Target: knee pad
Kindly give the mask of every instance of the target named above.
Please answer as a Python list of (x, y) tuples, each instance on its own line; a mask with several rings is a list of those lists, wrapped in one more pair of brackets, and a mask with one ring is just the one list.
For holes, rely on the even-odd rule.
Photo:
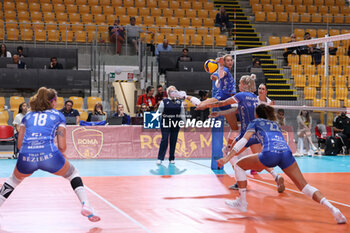
[(311, 198), (312, 198), (314, 193), (317, 191), (318, 191), (318, 189), (308, 184), (302, 189), (302, 191), (305, 195), (310, 197)]
[(68, 170), (64, 176), (64, 178), (69, 179), (67, 180), (72, 181), (75, 177), (79, 177), (80, 175), (78, 170), (71, 164), (70, 165), (70, 166)]
[(244, 170), (240, 167), (237, 165), (237, 162), (234, 167), (235, 175), (237, 181), (245, 181), (247, 180), (247, 176), (246, 175), (245, 170)]

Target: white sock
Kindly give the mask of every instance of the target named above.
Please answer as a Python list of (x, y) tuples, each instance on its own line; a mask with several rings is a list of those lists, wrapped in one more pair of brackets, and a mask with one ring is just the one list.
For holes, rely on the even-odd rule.
[(6, 198), (1, 195), (0, 196), (0, 208), (2, 205), (6, 200)]
[(79, 187), (74, 190), (79, 199), (81, 203), (86, 205), (89, 206), (89, 204), (85, 189), (83, 186), (81, 186)]
[(273, 168), (270, 172), (270, 173), (273, 177), (275, 180), (278, 175)]
[(246, 203), (246, 188), (239, 188), (240, 198), (240, 200), (244, 203)]
[(324, 205), (325, 206), (330, 210), (333, 212), (336, 208), (325, 198), (325, 197), (321, 199), (320, 204)]

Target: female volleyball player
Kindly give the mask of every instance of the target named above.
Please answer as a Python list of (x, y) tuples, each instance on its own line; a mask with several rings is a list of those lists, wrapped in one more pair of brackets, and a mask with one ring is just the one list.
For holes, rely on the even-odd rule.
[[(214, 103), (207, 103), (203, 102), (197, 106), (197, 109), (200, 110), (210, 107), (219, 107), (233, 104), (238, 102), (238, 111), (240, 119), (241, 125), (241, 130), (240, 134), (230, 146), (231, 148), (243, 137), (250, 122), (255, 119), (255, 108), (258, 104), (258, 97), (252, 92), (256, 92), (256, 87), (255, 80), (256, 76), (254, 74), (250, 75), (246, 75), (241, 77), (239, 85), (239, 88), (241, 92), (223, 101), (218, 101)], [(261, 151), (261, 146), (256, 136), (254, 134), (250, 139), (241, 149), (237, 154), (241, 154), (245, 149), (249, 147), (253, 153), (257, 153)], [(273, 169), (268, 168), (267, 171), (272, 175), (275, 180), (277, 184), (278, 192), (283, 192), (285, 188), (284, 185), (284, 181), (283, 177), (278, 175)], [(216, 117), (226, 113), (224, 112), (215, 112), (211, 114), (211, 117)], [(238, 159), (237, 157), (233, 157), (232, 161), (230, 161), (233, 167), (235, 167), (235, 164)], [(237, 185), (234, 185), (229, 188), (233, 189), (237, 189)]]
[(263, 146), (262, 152), (258, 154), (253, 154), (239, 159), (235, 167), (235, 177), (238, 182), (240, 197), (235, 200), (227, 200), (226, 204), (243, 212), (247, 211), (246, 191), (247, 181), (245, 170), (252, 169), (260, 171), (264, 169), (279, 166), (301, 191), (306, 195), (328, 208), (332, 213), (338, 224), (346, 223), (346, 219), (344, 215), (326, 199), (318, 189), (309, 185), (303, 176), (294, 158), (290, 149), (281, 132), (279, 125), (275, 122), (276, 118), (273, 107), (261, 103), (256, 109), (256, 115), (258, 119), (253, 120), (248, 126), (245, 134), (234, 146), (229, 155), (219, 160), (217, 165), (222, 166), (233, 158), (232, 157), (238, 154), (253, 135), (258, 135), (259, 140)]
[[(14, 190), (24, 179), (32, 174), (38, 169), (62, 176), (70, 181), (72, 187), (82, 204), (81, 214), (93, 222), (99, 221), (100, 217), (95, 214), (89, 204), (82, 180), (77, 169), (66, 159), (63, 153), (66, 149), (66, 140), (65, 117), (58, 111), (54, 109), (57, 103), (57, 94), (55, 90), (41, 87), (30, 102), (31, 112), (24, 117), (21, 123), (18, 138), (19, 155), (16, 166), (13, 173), (6, 181), (0, 189), (0, 207)], [(54, 139), (57, 134), (57, 148), (54, 143)]]

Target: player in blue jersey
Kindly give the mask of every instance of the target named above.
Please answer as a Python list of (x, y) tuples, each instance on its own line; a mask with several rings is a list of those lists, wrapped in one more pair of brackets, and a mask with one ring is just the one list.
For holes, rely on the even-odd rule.
[[(197, 106), (197, 109), (201, 110), (210, 107), (219, 107), (233, 104), (238, 103), (238, 111), (240, 119), (241, 124), (241, 128), (240, 135), (236, 137), (235, 141), (229, 146), (229, 150), (242, 138), (246, 131), (247, 127), (251, 121), (255, 120), (255, 108), (258, 104), (258, 97), (252, 92), (256, 92), (256, 87), (255, 80), (256, 76), (254, 74), (250, 75), (245, 75), (240, 78), (239, 88), (241, 92), (223, 101), (218, 101), (214, 103), (210, 104), (205, 104), (204, 102)], [(253, 153), (257, 153), (261, 151), (261, 146), (258, 140), (255, 136), (252, 136), (246, 144), (237, 154), (241, 156), (240, 154), (249, 147)], [(278, 192), (283, 192), (285, 188), (284, 185), (284, 181), (283, 177), (278, 175), (273, 169), (268, 168), (267, 171), (272, 175), (275, 180), (277, 184)], [(222, 111), (218, 112), (211, 113), (211, 117), (216, 117), (221, 115), (225, 115), (227, 111)], [(237, 157), (233, 157), (233, 158), (230, 162), (234, 168), (238, 159)], [(230, 187), (232, 189), (238, 189), (237, 184)]]
[[(100, 217), (95, 214), (93, 210), (89, 205), (88, 200), (82, 180), (78, 171), (66, 158), (64, 154), (66, 147), (66, 135), (65, 116), (55, 109), (57, 102), (57, 94), (55, 90), (41, 87), (30, 102), (31, 112), (27, 113), (22, 120), (18, 136), (18, 141), (19, 155), (16, 166), (12, 175), (5, 181), (0, 190), (0, 207), (18, 185), (22, 182), (24, 178), (28, 177), (38, 170), (46, 171), (56, 175), (62, 176), (70, 181), (72, 187), (82, 204), (81, 214), (87, 217), (90, 221), (95, 222), (100, 220)], [(57, 146), (53, 143), (57, 135)]]
[(306, 195), (328, 208), (332, 213), (338, 224), (346, 223), (346, 219), (342, 213), (328, 201), (318, 189), (309, 185), (303, 176), (298, 166), (286, 141), (285, 141), (280, 128), (277, 122), (273, 107), (261, 103), (256, 109), (256, 114), (258, 119), (253, 120), (248, 126), (245, 134), (234, 146), (230, 154), (219, 160), (217, 165), (222, 166), (229, 161), (242, 149), (251, 138), (252, 136), (257, 135), (258, 138), (263, 147), (262, 151), (258, 154), (253, 154), (239, 159), (235, 167), (235, 177), (238, 182), (240, 197), (235, 200), (227, 200), (226, 204), (243, 212), (247, 211), (246, 191), (247, 181), (245, 170), (252, 169), (259, 171), (268, 168), (279, 166), (301, 191)]

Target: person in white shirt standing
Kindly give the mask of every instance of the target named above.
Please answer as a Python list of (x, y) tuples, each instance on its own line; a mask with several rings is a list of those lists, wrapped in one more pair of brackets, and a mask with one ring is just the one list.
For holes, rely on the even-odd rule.
[[(16, 144), (17, 143), (19, 128), (22, 121), (22, 120), (28, 111), (28, 106), (26, 102), (22, 102), (19, 106), (18, 115), (17, 113), (13, 121), (14, 131), (16, 140)], [(17, 158), (18, 150), (17, 146), (15, 146), (15, 151), (14, 158)]]

